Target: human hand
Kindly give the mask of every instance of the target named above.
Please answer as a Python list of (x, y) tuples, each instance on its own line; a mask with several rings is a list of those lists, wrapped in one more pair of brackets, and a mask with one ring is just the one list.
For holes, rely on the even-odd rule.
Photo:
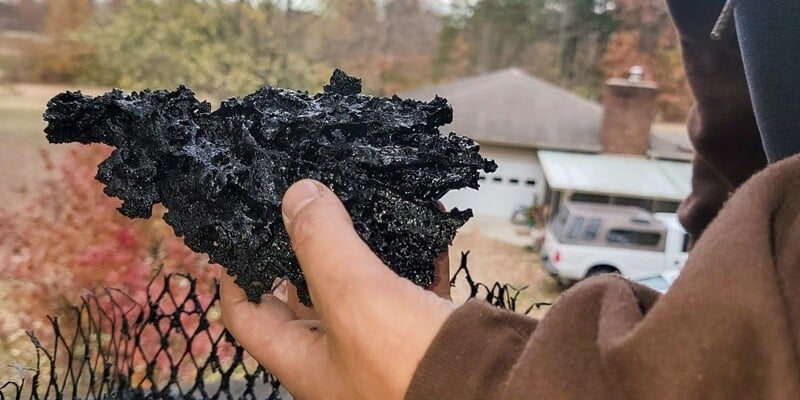
[(306, 277), (319, 320), (300, 319), (287, 305), (274, 296), (266, 295), (259, 306), (249, 303), (244, 293), (226, 273), (221, 278), (221, 304), (223, 321), (230, 332), (252, 356), (277, 377), (297, 399), (400, 399), (404, 397), (417, 366), (440, 328), (454, 308), (452, 303), (401, 278), (384, 265), (354, 231), (350, 217), (338, 198), (325, 186), (315, 181), (303, 180), (293, 185), (284, 196), (283, 207), (284, 221), (295, 252)]
[[(426, 289), (446, 300), (452, 300), (451, 293), (449, 259), (449, 252), (445, 250), (435, 261), (435, 277), (433, 283)], [(291, 283), (284, 281), (287, 307), (300, 319), (320, 319), (319, 314), (312, 308), (303, 305), (299, 298), (296, 287)], [(440, 208), (444, 211), (444, 207), (440, 204)]]

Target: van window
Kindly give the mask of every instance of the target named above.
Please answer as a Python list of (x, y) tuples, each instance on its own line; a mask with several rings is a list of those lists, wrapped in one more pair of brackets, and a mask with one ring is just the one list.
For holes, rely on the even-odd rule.
[(688, 252), (689, 247), (690, 243), (690, 237), (687, 232), (684, 235), (683, 242), (681, 250), (683, 252)]
[(601, 225), (601, 220), (598, 218), (592, 218), (589, 222), (587, 227), (583, 235), (583, 239), (589, 241), (595, 240), (598, 232)]
[(574, 219), (574, 220), (568, 232), (567, 237), (573, 239), (578, 237), (582, 229), (584, 221), (584, 217), (579, 216)]
[(550, 223), (550, 228), (557, 237), (562, 238), (563, 233), (567, 230), (566, 225), (569, 219), (569, 212), (566, 208), (562, 208), (553, 218)]
[(611, 243), (633, 246), (655, 247), (661, 242), (661, 234), (657, 232), (648, 232), (620, 229), (614, 229), (609, 231), (606, 237), (607, 241)]
[(556, 218), (557, 223), (561, 225), (561, 226), (565, 226), (569, 218), (569, 211), (565, 208), (559, 212), (557, 217)]

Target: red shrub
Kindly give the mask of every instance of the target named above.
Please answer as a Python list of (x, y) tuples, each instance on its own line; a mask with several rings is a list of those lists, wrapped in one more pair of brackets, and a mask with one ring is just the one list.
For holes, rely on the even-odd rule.
[[(47, 315), (64, 315), (65, 307), (76, 303), (81, 295), (101, 292), (105, 286), (117, 288), (129, 294), (132, 300), (143, 301), (147, 284), (157, 273), (183, 272), (198, 277), (200, 298), (209, 302), (214, 286), (215, 268), (208, 265), (206, 256), (197, 254), (188, 249), (161, 218), (164, 209), (155, 208), (153, 218), (146, 220), (130, 220), (115, 211), (121, 202), (102, 193), (103, 185), (94, 179), (98, 163), (108, 156), (110, 148), (98, 146), (72, 148), (58, 165), (47, 159), (52, 176), (41, 188), (23, 211), (15, 213), (0, 211), (0, 293), (4, 306), (0, 314), (0, 349), (19, 345), (17, 339), (26, 336), (20, 330), (37, 328)], [(159, 338), (142, 338), (155, 344)]]

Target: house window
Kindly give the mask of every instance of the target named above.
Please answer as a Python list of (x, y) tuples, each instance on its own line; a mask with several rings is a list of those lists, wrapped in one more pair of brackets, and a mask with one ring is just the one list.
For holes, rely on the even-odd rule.
[(483, 181), (486, 180), (486, 176), (484, 175), (480, 175), (478, 179), (479, 181)]
[(515, 178), (510, 178), (509, 181), (510, 184), (519, 184), (519, 179)]
[(537, 183), (536, 182), (535, 180), (526, 180), (525, 183), (525, 185), (529, 186), (533, 186)]
[(496, 176), (492, 178), (492, 181), (497, 182), (502, 182), (502, 177), (500, 177)]

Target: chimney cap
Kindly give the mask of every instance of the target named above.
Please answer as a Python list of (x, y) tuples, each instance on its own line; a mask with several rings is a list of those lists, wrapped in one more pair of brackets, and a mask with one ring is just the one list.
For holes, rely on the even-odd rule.
[(629, 69), (628, 74), (628, 80), (632, 82), (640, 82), (644, 80), (644, 69), (645, 68), (640, 65), (634, 65)]
[(607, 80), (606, 84), (610, 86), (626, 87), (657, 90), (658, 86), (656, 82), (649, 80), (645, 80), (644, 75), (645, 69), (640, 65), (634, 65), (629, 69), (627, 78), (613, 77)]

